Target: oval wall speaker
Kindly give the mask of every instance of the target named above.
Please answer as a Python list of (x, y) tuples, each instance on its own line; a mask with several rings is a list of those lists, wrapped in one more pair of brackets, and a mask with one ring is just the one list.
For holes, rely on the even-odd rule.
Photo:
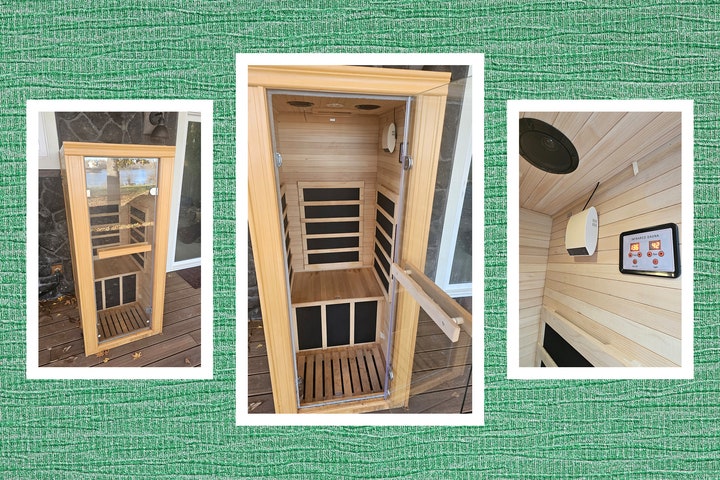
[(389, 153), (393, 153), (395, 149), (397, 136), (396, 133), (396, 127), (394, 123), (390, 123), (390, 124), (386, 126), (383, 132), (382, 139), (382, 147), (384, 151)]
[(520, 155), (535, 167), (547, 172), (557, 174), (565, 174), (573, 172), (577, 168), (579, 161), (579, 157), (576, 149), (570, 140), (559, 130), (546, 122), (532, 118), (521, 118), (519, 132)]

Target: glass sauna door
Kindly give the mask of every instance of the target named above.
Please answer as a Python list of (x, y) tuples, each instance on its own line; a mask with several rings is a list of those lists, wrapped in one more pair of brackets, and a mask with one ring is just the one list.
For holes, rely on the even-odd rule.
[(85, 157), (84, 162), (93, 264), (93, 281), (97, 314), (97, 338), (100, 343), (129, 334), (137, 330), (150, 328), (152, 319), (153, 275), (153, 265), (158, 167), (158, 158), (131, 158)]
[[(454, 272), (459, 270), (464, 275), (460, 281), (472, 287), (472, 209), (470, 192), (466, 190), (465, 201), (457, 202), (455, 207), (447, 206), (447, 195), (438, 195), (434, 202), (433, 211), (456, 216), (460, 219), (454, 223), (454, 236), (457, 240), (454, 254), (432, 253), (440, 242), (441, 229), (431, 227), (427, 245), (427, 258), (424, 270), (416, 267), (407, 253), (409, 242), (403, 242), (404, 248), (395, 257), (391, 266), (391, 316), (389, 337), (394, 343), (388, 354), (388, 381), (391, 392), (407, 399), (407, 408), (399, 410), (414, 413), (472, 413), (472, 315), (463, 306), (470, 307), (472, 296), (462, 299), (462, 306), (429, 277), (436, 268), (433, 264), (452, 263)], [(471, 101), (471, 76), (452, 81), (448, 86), (437, 174), (436, 192), (448, 188), (442, 181), (449, 181), (453, 163), (458, 162), (458, 156), (470, 155), (472, 134)], [(406, 218), (400, 220), (403, 236), (414, 238), (417, 234)], [(430, 222), (442, 222), (440, 214), (433, 214)], [(409, 371), (410, 375), (395, 375), (391, 373)], [(408, 341), (409, 332), (414, 332), (414, 341)], [(405, 198), (406, 212), (412, 199)], [(481, 368), (476, 377), (483, 377)]]
[(169, 200), (171, 196), (175, 146), (135, 145), (63, 142), (61, 164), (76, 293), (82, 323), (85, 353), (89, 355), (125, 344), (143, 337), (161, 332), (164, 307), (165, 271), (169, 225)]

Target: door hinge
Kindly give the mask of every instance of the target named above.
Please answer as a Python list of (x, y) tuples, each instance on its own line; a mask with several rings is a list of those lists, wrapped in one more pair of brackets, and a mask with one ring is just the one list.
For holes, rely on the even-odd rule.
[(403, 166), (403, 170), (410, 170), (413, 165), (413, 160), (411, 156), (407, 154), (407, 145), (404, 141), (401, 145), (399, 161)]
[(412, 169), (413, 165), (414, 162), (412, 157), (406, 154), (403, 158), (403, 168), (404, 170), (408, 170)]
[(282, 156), (279, 152), (275, 152), (274, 154), (274, 158), (276, 166), (279, 168), (281, 167), (283, 162), (282, 157)]

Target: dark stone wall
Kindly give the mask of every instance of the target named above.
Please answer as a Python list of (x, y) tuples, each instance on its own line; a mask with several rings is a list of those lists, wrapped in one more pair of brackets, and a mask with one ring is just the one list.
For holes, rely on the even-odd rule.
[[(251, 243), (252, 242), (248, 241), (248, 320), (260, 320), (262, 316), (258, 290), (257, 280)], [(248, 229), (248, 239), (250, 239), (249, 227)]]
[[(74, 291), (74, 285), (63, 192), (59, 170), (40, 170), (39, 175), (38, 235), (39, 239), (38, 286), (40, 299), (51, 299)], [(165, 139), (156, 138), (143, 134), (143, 112), (57, 112), (55, 115), (58, 137), (60, 147), (64, 141), (77, 141), (103, 143), (174, 145), (177, 131), (178, 114), (174, 112), (165, 114), (169, 137)], [(63, 264), (63, 273), (59, 275), (51, 275), (51, 265)]]
[[(39, 249), (39, 299), (53, 298), (74, 291), (73, 277), (63, 193), (59, 170), (43, 170), (39, 177), (39, 209), (38, 213)], [(51, 275), (51, 265), (62, 264), (63, 268), (63, 274)]]
[[(454, 160), (456, 142), (462, 105), (462, 89), (451, 89), (448, 96), (445, 114), (443, 134), (441, 143), (429, 234), (425, 273), (429, 278), (434, 278), (437, 270), (440, 243), (441, 239), (449, 188)], [(467, 78), (468, 66), (450, 66), (451, 81)], [(426, 69), (436, 69), (434, 66)], [(472, 188), (470, 183), (467, 188)]]
[(143, 134), (144, 114), (140, 112), (59, 112), (55, 113), (58, 136), (60, 146), (65, 141), (75, 141), (105, 143), (134, 144), (163, 145), (174, 145), (176, 139), (178, 114), (174, 112), (165, 113), (166, 124), (169, 134), (167, 139), (158, 138)]

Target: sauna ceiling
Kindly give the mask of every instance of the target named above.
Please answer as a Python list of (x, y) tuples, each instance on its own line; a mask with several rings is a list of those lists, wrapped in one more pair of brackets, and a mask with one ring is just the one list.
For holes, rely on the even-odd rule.
[(300, 113), (341, 117), (346, 116), (360, 116), (365, 115), (378, 116), (386, 113), (395, 107), (402, 106), (404, 102), (396, 99), (366, 98), (331, 96), (316, 96), (297, 94), (273, 94), (273, 108), (276, 113)]
[(630, 169), (634, 160), (639, 162), (654, 155), (669, 143), (681, 141), (680, 112), (521, 112), (520, 117), (536, 118), (552, 125), (565, 134), (573, 143), (579, 155), (579, 167), (573, 172), (565, 175), (548, 173), (534, 167), (521, 156), (519, 162), (520, 174), (519, 199), (520, 207), (553, 216), (561, 212), (570, 204), (591, 194), (597, 182), (603, 183), (625, 169)]

